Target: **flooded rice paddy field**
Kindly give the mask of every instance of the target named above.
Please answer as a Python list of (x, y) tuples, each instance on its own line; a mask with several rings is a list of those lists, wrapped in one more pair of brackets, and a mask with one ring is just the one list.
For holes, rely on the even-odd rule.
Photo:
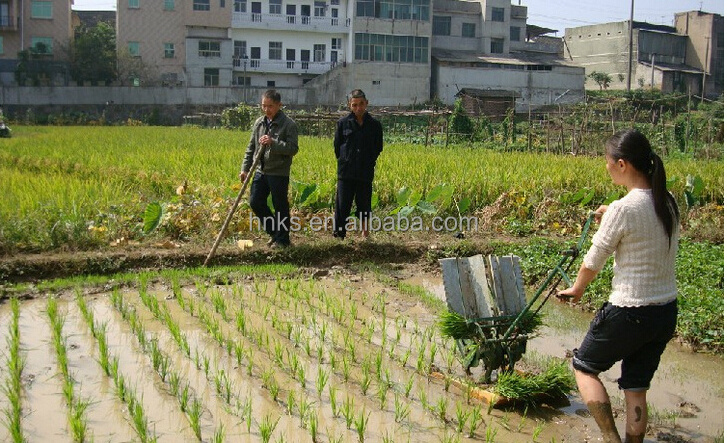
[[(97, 293), (67, 292), (0, 305), (0, 408), (3, 412), (0, 441), (11, 441), (20, 434), (26, 441), (189, 441), (282, 442), (329, 441), (452, 442), (456, 441), (569, 442), (600, 441), (594, 424), (575, 395), (566, 409), (543, 407), (526, 411), (492, 409), (447, 382), (429, 376), (433, 368), (464, 377), (453, 343), (440, 337), (436, 327), (437, 307), (409, 291), (402, 291), (371, 273), (356, 274), (337, 268), (318, 277), (274, 278), (259, 276), (221, 286), (201, 280), (184, 284), (174, 277), (154, 278), (141, 274), (137, 285)], [(723, 433), (723, 359), (691, 353), (673, 347), (666, 353), (649, 398), (653, 408), (662, 416), (649, 441), (713, 441)], [(550, 303), (541, 335), (528, 343), (530, 360), (542, 355), (563, 358), (566, 350), (576, 347), (587, 325), (589, 315)], [(441, 296), (441, 278), (435, 275), (404, 275), (405, 281)], [(618, 401), (615, 374), (606, 373), (609, 392)]]

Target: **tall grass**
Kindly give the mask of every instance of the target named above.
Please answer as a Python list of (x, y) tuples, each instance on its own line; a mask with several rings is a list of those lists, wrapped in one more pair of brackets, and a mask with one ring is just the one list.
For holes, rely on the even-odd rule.
[(22, 406), (21, 402), (22, 390), (22, 386), (21, 377), (25, 362), (20, 353), (19, 312), (19, 302), (17, 298), (12, 298), (10, 302), (11, 306), (11, 318), (8, 326), (9, 334), (7, 338), (9, 351), (5, 359), (6, 374), (2, 385), (0, 388), (7, 399), (8, 404), (2, 412), (2, 421), (6, 428), (9, 436), (14, 443), (20, 443), (26, 441), (21, 422), (22, 416)]

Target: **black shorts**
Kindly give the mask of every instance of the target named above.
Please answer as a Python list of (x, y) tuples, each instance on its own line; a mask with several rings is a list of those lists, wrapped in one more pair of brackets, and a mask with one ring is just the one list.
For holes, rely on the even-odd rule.
[(619, 307), (606, 302), (596, 314), (580, 347), (574, 354), (573, 367), (577, 370), (588, 373), (595, 374), (608, 370), (618, 361), (622, 361), (620, 378), (617, 383), (621, 389), (638, 391), (647, 389), (659, 364), (661, 355), (676, 329), (677, 311), (677, 302), (675, 301), (666, 304), (638, 307)]

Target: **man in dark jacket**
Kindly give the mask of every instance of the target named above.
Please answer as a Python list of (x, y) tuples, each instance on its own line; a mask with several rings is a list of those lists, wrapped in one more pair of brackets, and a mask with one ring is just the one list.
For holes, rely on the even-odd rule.
[(352, 204), (355, 198), (357, 212), (362, 228), (362, 234), (365, 239), (368, 235), (368, 223), (371, 213), (372, 185), (376, 161), (383, 148), (383, 132), (381, 123), (372, 117), (366, 110), (368, 103), (364, 92), (359, 89), (351, 91), (348, 102), (351, 113), (338, 121), (334, 141), (334, 148), (337, 161), (337, 184), (334, 219), (334, 237), (345, 238), (347, 220), (351, 212)]
[[(265, 150), (252, 179), (249, 204), (251, 208), (270, 237), (269, 245), (273, 247), (286, 247), (290, 245), (290, 212), (288, 198), (289, 176), (293, 157), (298, 151), (298, 129), (296, 123), (283, 113), (280, 93), (271, 89), (263, 93), (261, 106), (264, 114), (254, 122), (250, 139), (241, 168), (240, 178), (243, 182), (250, 172), (255, 156), (261, 149)], [(272, 195), (272, 201), (275, 212), (273, 215), (267, 203), (268, 195)]]

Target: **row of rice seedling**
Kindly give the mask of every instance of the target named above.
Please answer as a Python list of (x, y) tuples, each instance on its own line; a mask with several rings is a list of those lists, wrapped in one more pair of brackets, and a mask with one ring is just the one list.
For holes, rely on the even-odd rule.
[(2, 411), (2, 421), (6, 428), (9, 439), (16, 443), (27, 441), (22, 426), (22, 387), (21, 380), (24, 364), (24, 358), (21, 354), (20, 350), (19, 311), (19, 300), (15, 298), (10, 299), (11, 317), (8, 326), (8, 334), (6, 337), (8, 351), (4, 360), (5, 374), (1, 390), (7, 401), (7, 403)]

